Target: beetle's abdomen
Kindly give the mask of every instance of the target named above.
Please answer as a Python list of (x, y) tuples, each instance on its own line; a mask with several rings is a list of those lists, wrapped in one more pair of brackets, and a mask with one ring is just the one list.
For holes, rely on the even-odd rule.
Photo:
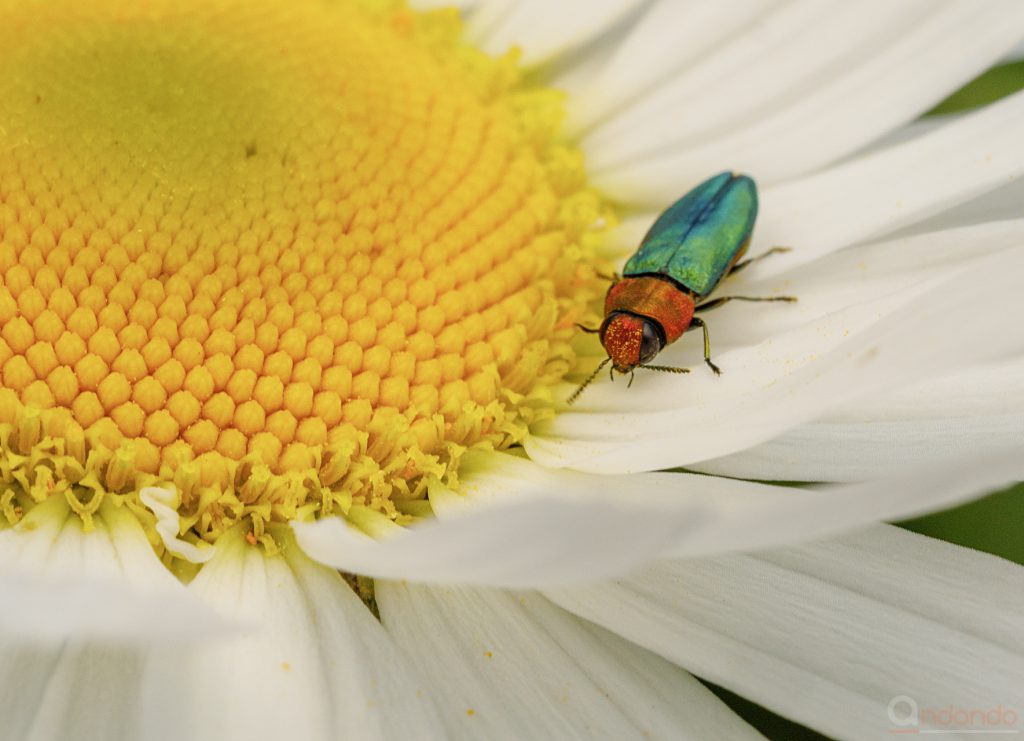
[(692, 297), (668, 281), (653, 277), (644, 276), (622, 279), (611, 286), (606, 297), (605, 306), (605, 317), (610, 316), (613, 311), (624, 311), (649, 318), (657, 322), (664, 331), (666, 344), (672, 343), (685, 332), (693, 317), (694, 303)]

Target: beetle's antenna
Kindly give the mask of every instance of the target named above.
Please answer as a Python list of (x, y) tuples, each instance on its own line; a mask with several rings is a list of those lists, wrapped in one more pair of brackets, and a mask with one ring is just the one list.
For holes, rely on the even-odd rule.
[(583, 391), (594, 379), (607, 363), (612, 359), (608, 357), (600, 363), (598, 367), (594, 370), (590, 376), (586, 378), (568, 399), (567, 402), (569, 405), (573, 404)]
[(651, 370), (681, 374), (689, 373), (690, 372), (688, 368), (684, 368), (656, 365), (639, 365), (638, 367)]

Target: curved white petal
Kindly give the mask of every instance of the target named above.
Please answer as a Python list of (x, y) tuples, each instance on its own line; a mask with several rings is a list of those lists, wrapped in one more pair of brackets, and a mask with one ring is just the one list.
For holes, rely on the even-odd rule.
[(53, 497), (32, 509), (16, 527), (0, 532), (0, 634), (0, 715), (3, 719), (1, 737), (23, 741), (105, 741), (138, 738), (141, 724), (137, 692), (148, 646), (173, 644), (177, 651), (183, 641), (222, 637), (232, 626), (189, 595), (157, 559), (138, 521), (126, 509), (104, 504), (92, 517), (93, 530), (86, 532), (79, 516), (72, 514), (63, 498)]
[(135, 517), (125, 509), (104, 504), (92, 518), (93, 530), (86, 533), (81, 519), (72, 513), (62, 498), (54, 497), (33, 508), (17, 527), (0, 532), (0, 596), (5, 608), (0, 611), (0, 631), (9, 638), (23, 641), (51, 643), (71, 638), (100, 640), (118, 645), (192, 639), (224, 632), (229, 625), (188, 595), (186, 591), (159, 561)]
[(454, 6), (459, 8), (464, 11), (470, 10), (481, 3), (481, 0), (410, 0), (409, 5), (416, 10), (432, 10), (440, 8), (445, 8)]
[(752, 255), (772, 245), (788, 245), (796, 249), (776, 260), (766, 260), (750, 269), (752, 277), (774, 275), (851, 244), (885, 234), (947, 210), (1011, 182), (1024, 173), (1024, 153), (1015, 134), (1024, 123), (1024, 91), (955, 120), (928, 134), (786, 184), (766, 189), (762, 195), (759, 221), (753, 237)]
[(597, 739), (654, 738), (707, 739), (757, 738), (757, 734), (692, 677), (665, 661), (563, 611), (539, 595), (464, 587), (434, 588), (381, 581), (376, 588), (383, 623), (423, 675), (435, 677), (441, 713), (458, 738)]
[(690, 0), (655, 0), (629, 30), (615, 49), (605, 50), (585, 81), (570, 87), (568, 133), (574, 136), (586, 131), (614, 112), (636, 106), (636, 101), (652, 91), (675, 83), (688, 67), (698, 67), (736, 37), (756, 24), (762, 25), (765, 14), (780, 5), (780, 0), (735, 0), (726, 5)]
[[(767, 117), (798, 103), (824, 86), (836, 84), (870, 60), (870, 56), (905, 40), (910, 28), (940, 14), (941, 4), (919, 0), (890, 3), (846, 3), (817, 0), (800, 0), (770, 7), (745, 4), (729, 25), (721, 6), (709, 5), (710, 37), (707, 47), (698, 42), (688, 67), (673, 75), (654, 66), (645, 75), (665, 75), (659, 86), (636, 89), (636, 80), (626, 79), (623, 91), (614, 72), (599, 81), (605, 85), (591, 93), (598, 101), (631, 93), (640, 99), (601, 111), (613, 114), (584, 139), (595, 172), (651, 157), (656, 152), (674, 154), (682, 141), (698, 147), (737, 130), (757, 126)], [(670, 3), (655, 26), (638, 25), (633, 34), (634, 50), (623, 48), (613, 61), (627, 74), (642, 64), (647, 44), (682, 36), (675, 55), (685, 54), (687, 10)], [(716, 39), (718, 28), (726, 23), (730, 32)], [(691, 24), (689, 33), (697, 37), (703, 26)], [(640, 60), (630, 59), (629, 51)]]
[(545, 592), (556, 603), (770, 709), (836, 737), (879, 738), (899, 729), (888, 717), (887, 706), (895, 696), (910, 696), (922, 708), (1020, 708), (1024, 699), (1024, 644), (1021, 639), (1021, 616), (1024, 612), (1024, 568), (997, 558), (885, 526), (831, 541), (764, 553), (660, 563), (627, 580), (593, 587)]
[[(790, 252), (759, 263), (745, 271), (744, 279), (764, 278), (777, 275), (858, 242), (904, 229), (903, 234), (935, 231), (996, 220), (1018, 218), (1024, 158), (1014, 134), (1024, 121), (1024, 93), (1020, 93), (973, 113), (956, 116), (938, 128), (926, 127), (918, 135), (793, 182), (765, 189), (761, 196), (760, 217), (754, 232), (751, 254), (757, 254), (772, 246), (784, 245), (795, 248)], [(657, 216), (657, 212), (641, 212), (629, 215), (606, 237), (608, 256), (620, 261), (629, 256)], [(680, 195), (683, 187), (667, 192), (658, 205), (662, 208)]]
[[(995, 256), (1015, 248), (1024, 248), (1024, 218), (917, 235), (849, 248), (776, 276), (759, 280), (743, 271), (723, 282), (714, 296), (744, 295), (760, 296), (795, 295), (799, 300), (794, 304), (759, 304), (733, 302), (705, 315), (711, 329), (716, 356), (723, 356), (731, 347), (753, 344), (811, 323), (846, 308), (914, 290), (930, 281), (947, 279), (956, 282), (960, 273), (984, 258), (1001, 259)], [(659, 361), (674, 365), (695, 365), (703, 360), (700, 338), (695, 334), (663, 352)], [(620, 408), (644, 410), (631, 395), (618, 394)]]
[(1024, 178), (1019, 178), (1009, 183), (969, 201), (906, 228), (900, 233), (913, 234), (942, 230), (957, 226), (968, 225), (1019, 219), (1021, 215), (1021, 203), (1024, 203)]
[(180, 539), (180, 517), (177, 510), (181, 503), (179, 494), (174, 487), (145, 487), (139, 491), (140, 500), (153, 512), (157, 519), (156, 529), (165, 547), (172, 553), (193, 563), (205, 563), (214, 555), (214, 548), (206, 543), (194, 544)]
[(802, 425), (753, 448), (693, 465), (693, 469), (708, 473), (761, 480), (856, 481), (889, 474), (909, 465), (936, 464), (957, 456), (973, 456), (1024, 441), (1024, 357), (1010, 361), (963, 370), (897, 391), (862, 399), (852, 407), (838, 409), (823, 419)]
[[(610, 410), (603, 413), (564, 413), (538, 428), (525, 444), (530, 456), (545, 465), (570, 467), (597, 472), (631, 472), (684, 465), (742, 450), (880, 389), (891, 389), (954, 368), (1012, 356), (1024, 351), (1024, 334), (1019, 331), (1019, 316), (1024, 314), (1024, 294), (1019, 289), (1019, 277), (1024, 271), (1024, 248), (1014, 248), (977, 261), (949, 280), (935, 280), (862, 305), (855, 305), (751, 347), (742, 347), (717, 358), (724, 371), (719, 378), (700, 368), (684, 378), (649, 375), (628, 390), (608, 384), (594, 384), (585, 403)], [(622, 395), (617, 402), (610, 401), (612, 392)]]
[[(810, 1), (785, 7), (779, 17), (793, 16), (788, 33), (778, 33), (775, 58), (752, 43), (744, 65), (723, 65), (703, 80), (699, 66), (692, 74), (698, 83), (667, 85), (652, 95), (650, 104), (631, 107), (614, 124), (599, 128), (583, 143), (593, 163), (593, 180), (603, 191), (627, 203), (665, 203), (706, 175), (728, 167), (753, 173), (763, 184), (773, 183), (817, 169), (865, 145), (923, 111), (996, 60), (1024, 36), (1024, 8), (1012, 0), (997, 6), (964, 0), (915, 6), (907, 3), (827, 4)], [(825, 59), (822, 69), (807, 63), (807, 59)]]
[(427, 697), (427, 689), (399, 653), (374, 617), (338, 574), (309, 561), (288, 537), (283, 543), (283, 555), (266, 557), (260, 548), (249, 547), (238, 532), (230, 532), (217, 542), (217, 554), (201, 571), (189, 587), (196, 595), (231, 619), (248, 624), (231, 638), (201, 650), (154, 653), (148, 664), (144, 688), (148, 739), (277, 740), (284, 738), (331, 741), (340, 738), (437, 738), (441, 728)]
[(1016, 448), (969, 460), (959, 460), (873, 482), (819, 490), (787, 488), (721, 478), (672, 473), (597, 476), (539, 468), (529, 461), (502, 454), (467, 454), (462, 465), (460, 495), (437, 485), (431, 488), (431, 502), (439, 519), (374, 540), (336, 519), (293, 525), (302, 548), (316, 559), (348, 572), (426, 582), (521, 587), (588, 582), (623, 574), (660, 557), (736, 551), (809, 540), (858, 527), (882, 519), (897, 519), (952, 505), (1024, 478), (1024, 462)]
[(1016, 61), (1024, 58), (1024, 42), (1021, 42), (1008, 51), (1003, 61)]
[(140, 738), (141, 716), (137, 693), (145, 655), (138, 649), (91, 645), (75, 640), (53, 648), (31, 647), (0, 641), (0, 682), (5, 689), (0, 695), (0, 711), (3, 719), (0, 737), (14, 741), (126, 741)]
[(502, 54), (514, 46), (523, 49), (523, 62), (530, 65), (544, 62), (577, 48), (605, 31), (644, 3), (640, 0), (564, 0), (554, 4), (538, 0), (518, 0), (514, 2), (488, 3), (468, 18), (468, 35), (486, 51), (492, 54)]

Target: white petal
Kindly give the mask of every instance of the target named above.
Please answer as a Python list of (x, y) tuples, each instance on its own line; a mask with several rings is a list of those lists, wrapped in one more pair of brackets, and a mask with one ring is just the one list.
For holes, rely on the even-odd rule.
[(762, 19), (766, 12), (779, 4), (779, 0), (735, 0), (727, 5), (679, 0), (655, 0), (616, 48), (603, 51), (599, 66), (586, 82), (571, 89), (568, 130), (572, 136), (585, 131), (613, 112), (630, 106), (652, 89), (678, 79), (681, 72), (690, 66), (698, 66), (702, 60)]
[(642, 4), (641, 0), (563, 0), (555, 5), (541, 0), (518, 0), (514, 3), (502, 2), (486, 5), (469, 18), (468, 35), (486, 51), (492, 54), (502, 54), (515, 45), (523, 49), (523, 63), (538, 64), (579, 47), (617, 23)]
[(586, 582), (620, 575), (659, 557), (727, 552), (809, 540), (885, 519), (906, 517), (958, 503), (1024, 477), (1024, 462), (1016, 448), (967, 461), (959, 460), (873, 482), (821, 490), (780, 487), (728, 479), (672, 473), (597, 476), (539, 468), (528, 461), (503, 454), (467, 454), (460, 467), (461, 495), (434, 485), (430, 498), (438, 519), (375, 541), (335, 519), (294, 526), (301, 546), (316, 559), (348, 572), (434, 583), (476, 584), (521, 587)]
[(206, 543), (194, 544), (180, 539), (180, 517), (177, 510), (181, 503), (179, 494), (174, 487), (145, 487), (139, 491), (140, 500), (153, 512), (157, 519), (156, 529), (162, 540), (165, 547), (172, 553), (193, 563), (205, 563), (214, 555), (214, 548)]
[[(983, 258), (1002, 259), (995, 256), (1009, 249), (1024, 247), (1024, 219), (915, 235), (846, 249), (780, 275), (760, 280), (744, 271), (723, 282), (715, 296), (743, 295), (751, 296), (795, 295), (800, 300), (796, 304), (755, 305), (735, 301), (707, 315), (716, 355), (722, 355), (734, 346), (752, 344), (810, 323), (852, 306), (915, 290), (929, 281), (944, 279), (959, 280), (958, 274)], [(671, 365), (688, 365), (702, 362), (702, 348), (697, 335), (673, 346), (659, 357)], [(629, 407), (637, 408), (635, 401), (630, 399)]]
[[(440, 727), (426, 696), (426, 686), (418, 681), (371, 613), (338, 574), (310, 562), (290, 540), (283, 543), (283, 555), (268, 557), (233, 532), (218, 540), (216, 555), (200, 572), (189, 588), (229, 618), (250, 624), (233, 638), (198, 651), (162, 652), (152, 658), (147, 672), (146, 701), (149, 738), (257, 741), (286, 738), (329, 741), (340, 738), (436, 738)], [(173, 713), (173, 722), (159, 722), (160, 714)], [(173, 707), (168, 707), (167, 697), (177, 698)]]
[(376, 589), (383, 622), (424, 676), (438, 677), (436, 688), (444, 717), (457, 736), (467, 738), (590, 739), (657, 738), (752, 738), (758, 735), (691, 676), (664, 661), (562, 611), (538, 594), (456, 587), (442, 589), (383, 582)]
[[(826, 84), (835, 84), (878, 51), (903, 40), (912, 25), (919, 24), (937, 11), (937, 4), (918, 1), (893, 3), (845, 3), (802, 0), (771, 8), (746, 5), (719, 39), (718, 26), (730, 23), (720, 5), (712, 12), (709, 45), (692, 44), (700, 54), (690, 58), (690, 67), (672, 76), (670, 67), (661, 73), (655, 64), (646, 76), (663, 76), (660, 86), (636, 90), (635, 82), (622, 91), (614, 74), (591, 94), (600, 101), (613, 96), (646, 93), (633, 103), (600, 110), (614, 114), (585, 139), (593, 170), (600, 171), (643, 159), (656, 152), (674, 154), (685, 140), (698, 147), (726, 134), (758, 125), (765, 117), (787, 109)], [(655, 26), (640, 25), (634, 32), (635, 56), (662, 37), (679, 37), (679, 46), (687, 50), (686, 27), (695, 37), (704, 26), (692, 24), (676, 3), (664, 9)], [(630, 49), (623, 49), (614, 61), (627, 74), (644, 62), (628, 58)]]
[(104, 504), (92, 519), (94, 530), (84, 533), (81, 518), (71, 514), (63, 498), (54, 497), (33, 508), (16, 527), (0, 532), (0, 601), (4, 607), (0, 612), (0, 713), (3, 738), (30, 741), (106, 741), (139, 738), (140, 717), (137, 692), (147, 647), (173, 642), (177, 651), (184, 640), (221, 637), (232, 626), (190, 596), (157, 559), (137, 520), (125, 509)]
[(468, 10), (480, 4), (482, 0), (410, 0), (409, 6), (415, 9), (423, 11), (455, 6), (463, 10)]
[(139, 738), (140, 716), (137, 691), (142, 671), (143, 655), (140, 650), (91, 645), (87, 647), (77, 640), (54, 648), (28, 647), (5, 641), (0, 644), (0, 682), (5, 690), (0, 695), (0, 712), (3, 718), (1, 738), (22, 741), (118, 741)]
[(1024, 173), (1024, 153), (1015, 134), (1024, 123), (1024, 91), (953, 121), (948, 125), (906, 142), (789, 183), (768, 189), (762, 195), (759, 221), (754, 236), (753, 255), (772, 245), (788, 245), (796, 249), (776, 260), (766, 260), (750, 269), (753, 276), (774, 275), (851, 244), (879, 236), (930, 217), (1007, 184)]
[(942, 230), (957, 226), (1017, 219), (1021, 217), (1021, 203), (1024, 203), (1024, 178), (1019, 178), (1007, 184), (948, 210), (901, 230), (902, 234), (914, 234)]
[(17, 527), (0, 532), (0, 597), (5, 607), (0, 612), (0, 629), (7, 637), (34, 642), (54, 642), (73, 638), (90, 638), (116, 644), (128, 644), (197, 638), (222, 632), (230, 626), (194, 599), (157, 559), (138, 521), (125, 509), (105, 504), (93, 519), (94, 531), (85, 533), (80, 517), (71, 514), (63, 498), (54, 497), (32, 509)]
[[(708, 174), (728, 168), (751, 172), (765, 184), (796, 176), (840, 159), (922, 112), (996, 60), (1024, 36), (1024, 7), (1015, 2), (979, 4), (968, 0), (914, 7), (908, 4), (826, 4), (812, 1), (787, 7), (780, 14), (788, 31), (776, 34), (774, 58), (755, 40), (746, 51), (747, 63), (739, 66), (728, 57), (705, 76), (698, 67), (693, 73), (696, 84), (684, 79), (653, 94), (651, 104), (630, 108), (614, 125), (600, 128), (584, 144), (593, 162), (594, 182), (613, 197), (631, 203), (664, 203)], [(807, 59), (827, 61), (822, 68), (807, 63)], [(814, 32), (795, 32), (810, 24)], [(882, 14), (888, 9), (897, 20)]]
[(1004, 58), (1004, 61), (1016, 61), (1024, 58), (1024, 41), (1015, 46), (1008, 52)]
[(525, 445), (531, 457), (548, 466), (563, 466), (598, 472), (631, 472), (684, 465), (742, 450), (878, 390), (895, 388), (951, 369), (1016, 355), (1024, 350), (1024, 334), (1019, 331), (1019, 316), (1024, 315), (1024, 292), (1019, 291), (1019, 276), (1024, 273), (1024, 249), (1017, 247), (977, 261), (950, 280), (937, 280), (884, 298), (848, 308), (754, 346), (740, 348), (717, 358), (724, 372), (719, 378), (699, 368), (685, 378), (657, 374), (647, 375), (629, 391), (606, 383), (593, 385), (579, 409), (591, 404), (609, 409), (608, 413), (565, 413), (536, 429)]
[(1024, 568), (1000, 559), (885, 526), (833, 541), (757, 554), (661, 563), (630, 579), (601, 586), (545, 592), (556, 603), (666, 657), (698, 674), (784, 715), (836, 737), (879, 738), (898, 729), (889, 718), (886, 707), (895, 696), (910, 696), (922, 708), (1020, 708), (1024, 697), (1024, 645), (1020, 640), (1024, 609)]
[(707, 473), (762, 480), (856, 481), (888, 474), (907, 466), (941, 462), (957, 456), (973, 456), (1024, 441), (1024, 357), (1011, 361), (963, 370), (901, 390), (863, 399), (851, 407), (837, 409), (825, 419), (802, 425), (760, 445), (724, 457), (699, 463), (692, 468)]

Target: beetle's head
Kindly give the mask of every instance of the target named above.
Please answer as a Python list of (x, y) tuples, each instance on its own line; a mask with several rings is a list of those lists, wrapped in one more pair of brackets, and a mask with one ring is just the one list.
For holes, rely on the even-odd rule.
[(606, 318), (601, 331), (601, 341), (611, 359), (614, 370), (622, 374), (629, 373), (638, 366), (650, 363), (660, 351), (664, 344), (660, 327), (651, 320), (623, 312), (614, 312)]

